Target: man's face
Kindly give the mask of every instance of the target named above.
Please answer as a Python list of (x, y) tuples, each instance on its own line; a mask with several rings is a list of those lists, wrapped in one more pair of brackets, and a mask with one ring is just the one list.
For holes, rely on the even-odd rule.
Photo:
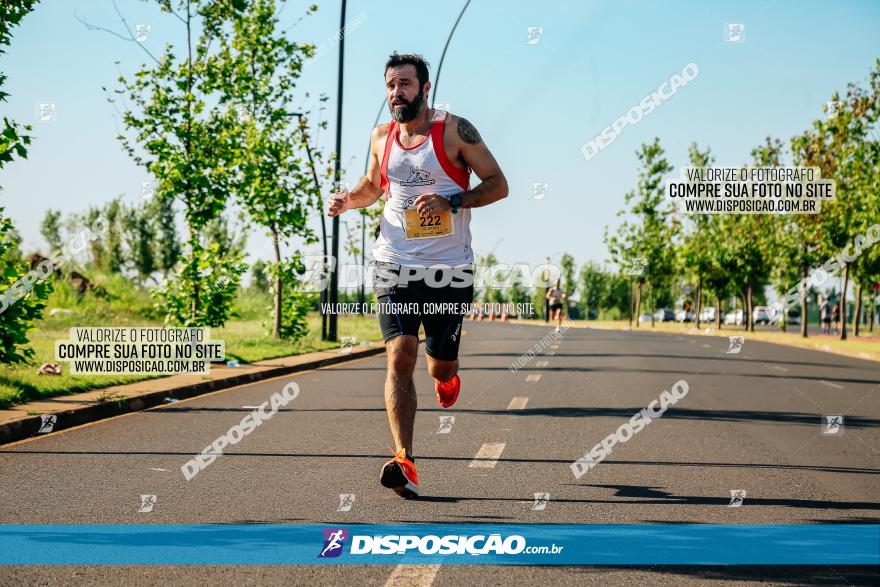
[[(419, 83), (415, 66), (407, 64), (397, 67), (388, 68), (385, 75), (386, 85), (386, 93), (392, 118), (399, 122), (409, 122), (415, 118), (424, 102), (424, 93)], [(426, 89), (430, 89), (430, 84), (426, 83)]]

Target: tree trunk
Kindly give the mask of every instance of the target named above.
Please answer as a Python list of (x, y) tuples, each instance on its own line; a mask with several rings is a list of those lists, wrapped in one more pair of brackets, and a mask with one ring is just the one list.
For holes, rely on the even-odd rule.
[(643, 284), (640, 280), (637, 285), (636, 291), (635, 310), (635, 320), (636, 328), (640, 327), (639, 326), (641, 313), (641, 296)]
[[(801, 300), (801, 335), (804, 339), (808, 337), (808, 299), (805, 290)], [(808, 263), (803, 263), (803, 276), (805, 283), (808, 278)]]
[[(198, 318), (198, 314), (200, 307), (200, 288), (201, 280), (197, 262), (193, 262), (194, 269), (190, 277), (192, 281), (191, 320), (192, 326), (199, 326)], [(196, 236), (194, 228), (190, 224), (190, 241), (191, 257), (193, 261), (198, 253), (199, 244), (198, 243), (198, 236)]]
[(844, 277), (841, 295), (839, 302), (839, 314), (841, 322), (840, 340), (847, 340), (846, 317), (846, 296), (849, 279), (849, 272), (850, 268), (848, 263), (844, 271)]
[(782, 308), (781, 329), (783, 333), (787, 332), (787, 311), (784, 304), (783, 304)]
[(634, 288), (633, 283), (629, 281), (627, 314), (628, 318), (629, 328), (632, 329), (632, 324), (633, 318), (635, 297), (633, 292)]
[(856, 300), (854, 316), (854, 329), (853, 327), (854, 336), (858, 337), (860, 334), (861, 319), (862, 309), (862, 284), (858, 283), (856, 291)]
[(700, 328), (700, 318), (702, 299), (702, 279), (699, 275), (698, 280), (696, 296), (696, 302), (695, 306), (696, 312), (695, 321), (697, 330), (701, 329)]
[(716, 314), (715, 318), (716, 326), (716, 330), (720, 331), (722, 327), (721, 316), (722, 305), (721, 301), (720, 294), (716, 296)]
[(650, 285), (650, 296), (651, 318), (651, 324), (652, 330), (655, 326), (655, 316), (656, 310), (654, 302), (654, 298), (653, 285)]
[(282, 312), (282, 288), (281, 265), (281, 256), (277, 229), (271, 228), (276, 269), (274, 279), (274, 304), (273, 327), (272, 335), (274, 339), (280, 339), (280, 335)]
[(747, 305), (747, 331), (754, 332), (754, 325), (753, 310), (752, 306), (753, 302), (753, 288), (754, 286), (753, 281), (751, 278), (748, 280), (746, 297)]
[(876, 293), (872, 296), (872, 300), (870, 312), (870, 321), (869, 332), (873, 335), (876, 317), (875, 313), (877, 304), (877, 295)]

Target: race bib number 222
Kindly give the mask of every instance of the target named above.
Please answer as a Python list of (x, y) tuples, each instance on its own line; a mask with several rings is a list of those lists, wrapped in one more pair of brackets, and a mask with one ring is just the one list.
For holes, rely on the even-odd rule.
[(405, 225), (406, 237), (409, 239), (433, 238), (447, 236), (454, 233), (454, 226), (451, 210), (425, 215), (420, 215), (416, 209), (409, 209), (405, 211)]

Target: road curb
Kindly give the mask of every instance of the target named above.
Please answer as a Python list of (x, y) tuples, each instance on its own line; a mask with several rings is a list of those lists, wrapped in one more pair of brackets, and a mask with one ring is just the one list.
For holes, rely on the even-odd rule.
[[(386, 352), (384, 346), (380, 344), (377, 348), (355, 349), (350, 353), (318, 359), (294, 365), (272, 367), (264, 370), (167, 389), (146, 392), (135, 397), (110, 400), (97, 404), (51, 413), (57, 418), (51, 433), (122, 414), (139, 411), (162, 405), (166, 397), (181, 400), (241, 385), (260, 381), (301, 371), (309, 370), (380, 354)], [(3, 422), (0, 426), (0, 446), (38, 435), (43, 423), (41, 414)]]

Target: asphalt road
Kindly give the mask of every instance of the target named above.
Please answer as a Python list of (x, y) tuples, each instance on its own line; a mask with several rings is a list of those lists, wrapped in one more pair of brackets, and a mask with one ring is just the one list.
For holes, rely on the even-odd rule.
[[(416, 385), (419, 396), (415, 448), (423, 498), (405, 501), (378, 484), (378, 474), (392, 444), (382, 398), (385, 355), (245, 386), (0, 447), (0, 523), (413, 523), (711, 523), (734, 524), (880, 521), (880, 400), (880, 368), (873, 362), (747, 340), (738, 354), (728, 354), (729, 338), (572, 328), (515, 373), (507, 367), (551, 331), (544, 326), (465, 322), (462, 346), (462, 396), (451, 411), (437, 407), (423, 357), (417, 366)], [(420, 585), (497, 584), (501, 585), (642, 583), (663, 584), (770, 581), (799, 584), (864, 584), (874, 580), (873, 569), (845, 567), (786, 568), (652, 567), (641, 568), (452, 566), (405, 569), (391, 566), (43, 567), (0, 567), (0, 584), (149, 584), (180, 583)], [(225, 431), (292, 379), (302, 388), (299, 397), (190, 481), (184, 480), (179, 467)], [(584, 476), (576, 480), (569, 465), (679, 379), (688, 382), (689, 394)], [(494, 468), (470, 466), (481, 447), (503, 445)], [(844, 415), (843, 432), (823, 435), (822, 417)], [(142, 494), (158, 496), (152, 513), (138, 513)], [(546, 509), (532, 510), (535, 492), (551, 494)], [(731, 490), (746, 490), (742, 507), (729, 507)], [(351, 511), (339, 512), (340, 494), (356, 495)], [(449, 433), (439, 433), (441, 416), (455, 416)]]

